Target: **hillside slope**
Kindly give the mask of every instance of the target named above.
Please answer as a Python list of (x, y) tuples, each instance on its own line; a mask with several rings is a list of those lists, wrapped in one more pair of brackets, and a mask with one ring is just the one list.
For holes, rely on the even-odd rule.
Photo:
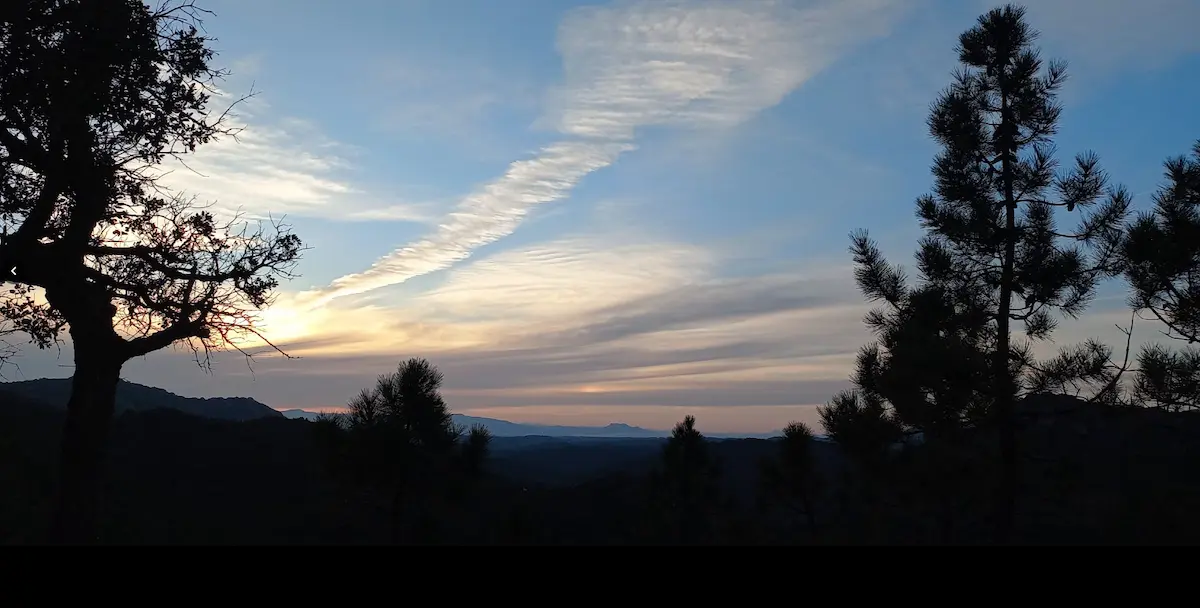
[[(252, 398), (238, 397), (204, 398), (183, 397), (162, 389), (121, 380), (118, 386), (116, 408), (118, 413), (129, 411), (145, 411), (160, 408), (170, 409), (197, 416), (225, 420), (242, 421), (266, 418), (283, 418), (283, 414)], [(44, 378), (39, 379), (4, 383), (0, 384), (0, 390), (57, 408), (65, 408), (69, 398), (71, 385), (71, 378)]]

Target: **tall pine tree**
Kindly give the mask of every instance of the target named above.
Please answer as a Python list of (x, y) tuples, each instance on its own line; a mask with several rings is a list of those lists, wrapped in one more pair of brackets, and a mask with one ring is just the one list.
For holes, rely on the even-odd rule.
[(391, 503), (392, 537), (393, 543), (426, 542), (433, 539), (449, 505), (470, 482), (481, 473), (488, 454), (490, 435), (484, 427), (476, 426), (469, 430), (456, 425), (440, 393), (443, 375), (430, 361), (420, 358), (411, 358), (401, 363), (396, 372), (380, 376), (372, 390), (363, 390), (350, 402), (346, 414), (321, 416), (315, 429), (332, 472), (354, 485), (371, 488), (389, 495)]
[[(1050, 366), (1039, 366), (1031, 355), (1031, 340), (1045, 340), (1056, 326), (1056, 312), (1073, 318), (1085, 309), (1099, 280), (1117, 273), (1116, 257), (1130, 198), (1123, 188), (1110, 188), (1094, 154), (1080, 154), (1070, 170), (1059, 172), (1051, 143), (1061, 111), (1055, 97), (1066, 76), (1065, 63), (1041, 61), (1023, 8), (1010, 5), (990, 11), (959, 38), (960, 68), (933, 106), (927, 125), (942, 149), (934, 161), (935, 193), (918, 199), (916, 212), (926, 232), (917, 254), (920, 285), (911, 288), (901, 268), (890, 265), (864, 231), (853, 236), (857, 281), (867, 298), (886, 302), (865, 319), (880, 339), (862, 350), (854, 382), (859, 390), (838, 396), (822, 412), (823, 421), (838, 428), (870, 428), (877, 437), (889, 437), (888, 425), (936, 437), (976, 423), (991, 422), (998, 428), (1001, 467), (995, 517), (997, 540), (1006, 543), (1012, 530), (1017, 487), (1015, 404), (1021, 394), (1065, 381), (1052, 375), (1068, 373), (1105, 379), (1109, 350), (1090, 343), (1059, 356)], [(1082, 214), (1076, 230), (1064, 231), (1057, 225), (1063, 211)], [(1014, 322), (1026, 339), (1013, 339)]]
[(719, 470), (706, 438), (697, 428), (695, 416), (688, 415), (675, 426), (661, 454), (661, 468), (653, 474), (652, 483), (654, 506), (656, 510), (660, 539), (672, 544), (705, 544), (713, 541), (716, 530), (716, 516), (720, 505)]
[(1200, 410), (1200, 351), (1193, 346), (1200, 341), (1200, 141), (1196, 141), (1190, 157), (1175, 157), (1165, 163), (1167, 182), (1155, 195), (1153, 210), (1140, 214), (1130, 226), (1123, 250), (1127, 277), (1133, 292), (1131, 303), (1136, 310), (1145, 311), (1168, 327), (1166, 336), (1183, 342), (1187, 347), (1180, 350), (1172, 350), (1156, 344), (1144, 348), (1140, 355), (1133, 397), (1141, 405), (1171, 410)]

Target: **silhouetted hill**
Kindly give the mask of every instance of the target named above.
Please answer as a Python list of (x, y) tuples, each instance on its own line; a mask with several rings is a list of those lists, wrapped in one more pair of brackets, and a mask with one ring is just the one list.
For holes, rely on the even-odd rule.
[[(116, 409), (118, 413), (129, 411), (143, 411), (159, 408), (171, 409), (193, 415), (226, 420), (250, 420), (262, 418), (283, 418), (283, 414), (251, 398), (237, 397), (203, 398), (183, 397), (161, 389), (121, 380), (118, 386)], [(45, 378), (32, 380), (2, 383), (0, 389), (36, 401), (58, 408), (65, 408), (69, 398), (71, 387), (71, 378)]]

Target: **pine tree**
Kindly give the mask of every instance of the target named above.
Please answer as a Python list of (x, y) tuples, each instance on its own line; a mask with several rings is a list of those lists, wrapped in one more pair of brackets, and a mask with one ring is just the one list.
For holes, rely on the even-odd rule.
[(802, 518), (810, 539), (814, 541), (818, 539), (816, 508), (817, 494), (821, 490), (822, 480), (818, 470), (814, 446), (815, 438), (810, 428), (802, 423), (794, 422), (786, 425), (779, 447), (779, 453), (775, 458), (766, 460), (762, 465), (761, 496), (766, 504), (781, 507), (790, 514)]
[(347, 412), (338, 416), (322, 418), (317, 426), (318, 437), (334, 472), (353, 484), (379, 489), (390, 493), (394, 542), (404, 542), (410, 529), (428, 527), (435, 512), (429, 506), (455, 496), (469, 479), (479, 474), (487, 456), (490, 436), (484, 427), (476, 426), (468, 432), (454, 423), (449, 411), (439, 392), (443, 379), (442, 373), (426, 359), (412, 358), (401, 363), (396, 372), (380, 376), (372, 390), (364, 390), (349, 403)]
[(1185, 343), (1187, 347), (1177, 351), (1155, 344), (1144, 347), (1138, 358), (1138, 371), (1133, 389), (1134, 398), (1139, 404), (1171, 410), (1200, 410), (1200, 351), (1193, 346), (1200, 341), (1200, 141), (1196, 141), (1190, 158), (1182, 156), (1167, 160), (1165, 164), (1167, 183), (1155, 194), (1153, 210), (1140, 214), (1129, 227), (1123, 250), (1127, 279), (1133, 291), (1131, 304), (1137, 311), (1146, 311), (1168, 328), (1165, 336)]
[(669, 542), (685, 544), (703, 543), (711, 539), (714, 532), (714, 513), (719, 506), (720, 496), (718, 484), (719, 472), (706, 438), (696, 427), (696, 417), (689, 415), (676, 425), (662, 452), (662, 469), (655, 474), (654, 488), (658, 514), (663, 520), (665, 535)]
[[(1054, 312), (1073, 318), (1085, 310), (1099, 280), (1118, 273), (1117, 255), (1130, 199), (1124, 188), (1110, 187), (1094, 153), (1077, 155), (1073, 168), (1059, 173), (1051, 144), (1061, 110), (1055, 98), (1066, 77), (1065, 63), (1044, 63), (1033, 44), (1036, 37), (1020, 7), (1010, 5), (990, 11), (959, 38), (960, 70), (933, 106), (927, 124), (942, 149), (934, 161), (935, 192), (917, 200), (917, 214), (925, 231), (916, 258), (920, 284), (910, 288), (902, 268), (890, 265), (864, 231), (853, 236), (857, 283), (869, 299), (886, 303), (865, 318), (879, 339), (861, 351), (854, 380), (857, 390), (839, 396), (821, 412), (824, 418), (845, 426), (857, 418), (875, 422), (864, 425), (886, 438), (888, 423), (898, 430), (921, 432), (929, 439), (984, 422), (998, 427), (1001, 466), (995, 518), (997, 540), (1006, 543), (1011, 531), (1018, 482), (1014, 405), (1022, 393), (1067, 381), (1054, 374), (1100, 371), (1101, 384), (1110, 377), (1109, 350), (1091, 343), (1065, 352), (1048, 367), (1033, 361), (1031, 340), (1046, 340), (1057, 324)], [(1057, 227), (1062, 210), (1082, 215), (1076, 230), (1065, 233)], [(1013, 323), (1018, 323), (1026, 339), (1013, 340)]]

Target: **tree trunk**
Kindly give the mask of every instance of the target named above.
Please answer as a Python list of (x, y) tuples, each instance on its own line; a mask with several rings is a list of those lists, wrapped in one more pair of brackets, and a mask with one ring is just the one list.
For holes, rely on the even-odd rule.
[(1005, 213), (1004, 249), (997, 319), (998, 338), (994, 364), (996, 412), (998, 423), (1001, 468), (996, 507), (996, 543), (1005, 544), (1010, 538), (1014, 519), (1017, 474), (1013, 378), (1010, 372), (1010, 314), (1015, 275), (1014, 269), (1016, 240), (1015, 214), (1017, 205), (1014, 194), (1015, 149), (1012, 118), (1007, 95), (1002, 93), (1000, 136), (1002, 151), (1001, 177), (1003, 181)]
[(401, 522), (403, 518), (402, 508), (403, 504), (403, 494), (398, 488), (393, 491), (391, 500), (390, 511), (390, 533), (391, 544), (396, 545), (402, 544), (403, 537), (401, 531)]
[(59, 498), (51, 529), (51, 542), (58, 544), (88, 544), (98, 541), (98, 506), (105, 452), (111, 420), (115, 407), (117, 385), (123, 360), (115, 353), (76, 342), (75, 348), (75, 370), (61, 443), (59, 484)]
[(801, 489), (801, 500), (810, 533), (811, 541), (815, 544), (819, 539), (819, 535), (815, 515), (813, 511), (813, 507), (812, 502), (809, 497), (809, 492), (805, 489)]

